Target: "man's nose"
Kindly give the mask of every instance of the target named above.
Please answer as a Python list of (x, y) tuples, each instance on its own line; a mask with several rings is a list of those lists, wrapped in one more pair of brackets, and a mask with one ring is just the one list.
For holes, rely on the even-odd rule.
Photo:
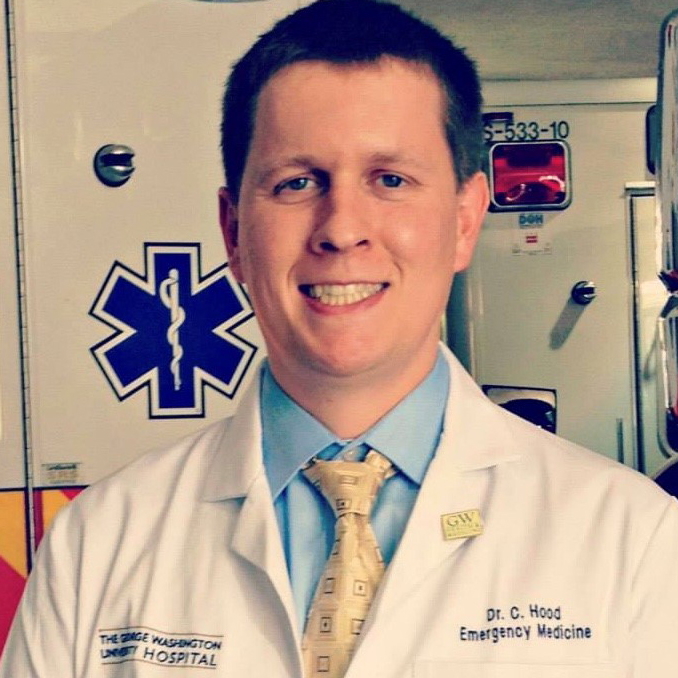
[(331, 252), (337, 253), (346, 252), (358, 247), (365, 248), (371, 243), (369, 207), (360, 188), (332, 187), (326, 193), (316, 212), (314, 228), (311, 237), (310, 245), (313, 252), (319, 254)]

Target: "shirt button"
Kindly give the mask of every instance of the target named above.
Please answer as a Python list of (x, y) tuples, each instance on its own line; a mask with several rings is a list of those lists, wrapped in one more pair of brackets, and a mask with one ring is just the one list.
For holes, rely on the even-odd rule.
[(358, 451), (356, 448), (352, 448), (348, 450), (346, 450), (343, 454), (343, 456), (344, 460), (349, 461), (355, 461), (358, 455)]

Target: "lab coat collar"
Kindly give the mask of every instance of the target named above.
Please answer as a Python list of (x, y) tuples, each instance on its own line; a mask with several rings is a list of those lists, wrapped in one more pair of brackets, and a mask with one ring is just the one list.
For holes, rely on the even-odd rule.
[[(520, 449), (506, 444), (512, 438), (507, 431), (504, 419), (496, 417), (496, 406), (489, 401), (449, 349), (441, 343), (440, 348), (449, 365), (451, 382), (441, 441), (445, 438), (455, 441), (452, 460), (456, 468), (463, 471), (482, 469), (519, 458), (522, 453)], [(202, 498), (208, 501), (216, 501), (246, 496), (250, 487), (259, 474), (264, 472), (261, 442), (260, 391), (261, 370), (257, 369), (235, 414), (225, 425), (225, 430), (220, 443), (214, 453), (207, 473)]]
[(265, 477), (261, 442), (260, 391), (261, 367), (255, 373), (243, 396), (234, 416), (224, 423), (224, 433), (212, 456), (205, 477), (202, 498), (207, 501), (218, 501), (245, 497), (256, 479), (261, 475)]
[(449, 364), (451, 376), (451, 386), (445, 416), (443, 435), (451, 444), (450, 461), (458, 470), (467, 471), (483, 469), (520, 458), (523, 453), (519, 447), (511, 444), (513, 437), (505, 416), (498, 417), (497, 407), (485, 395), (448, 348), (441, 343), (441, 348)]

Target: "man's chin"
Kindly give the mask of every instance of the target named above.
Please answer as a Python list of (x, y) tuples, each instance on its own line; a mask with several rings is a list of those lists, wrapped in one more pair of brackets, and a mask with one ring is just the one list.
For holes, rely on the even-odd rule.
[(361, 356), (357, 356), (353, 352), (345, 355), (325, 355), (318, 357), (313, 360), (309, 359), (309, 366), (320, 376), (332, 377), (347, 380), (353, 378), (358, 378), (366, 374), (371, 374), (377, 371), (378, 361)]
[(381, 366), (389, 362), (386, 356), (374, 351), (370, 353), (365, 345), (360, 346), (352, 345), (340, 346), (336, 344), (332, 345), (328, 342), (322, 345), (314, 346), (304, 346), (297, 353), (298, 359), (293, 361), (289, 358), (278, 361), (281, 368), (286, 369), (292, 366), (292, 362), (297, 362), (297, 367), (294, 372), (304, 373), (304, 379), (313, 378), (317, 380), (328, 379), (338, 380), (346, 382), (352, 379), (361, 380), (367, 375), (375, 375), (379, 373)]

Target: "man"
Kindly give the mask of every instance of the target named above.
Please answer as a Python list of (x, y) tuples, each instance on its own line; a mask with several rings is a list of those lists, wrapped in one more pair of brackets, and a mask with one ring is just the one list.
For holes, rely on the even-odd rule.
[(235, 417), (141, 460), (87, 491), (58, 517), (43, 545), (11, 636), (0, 676), (191, 676), (208, 669), (221, 676), (537, 677), (660, 677), (677, 675), (668, 644), (678, 635), (678, 511), (673, 500), (640, 475), (529, 425), (489, 403), (436, 337), (453, 274), (468, 265), (487, 203), (487, 186), (480, 165), (480, 99), (477, 78), (468, 59), (437, 32), (392, 5), (365, 0), (321, 0), (281, 21), (235, 66), (225, 98), (223, 136), (228, 187), (220, 191), (221, 220), (231, 268), (248, 288), (270, 355)]

